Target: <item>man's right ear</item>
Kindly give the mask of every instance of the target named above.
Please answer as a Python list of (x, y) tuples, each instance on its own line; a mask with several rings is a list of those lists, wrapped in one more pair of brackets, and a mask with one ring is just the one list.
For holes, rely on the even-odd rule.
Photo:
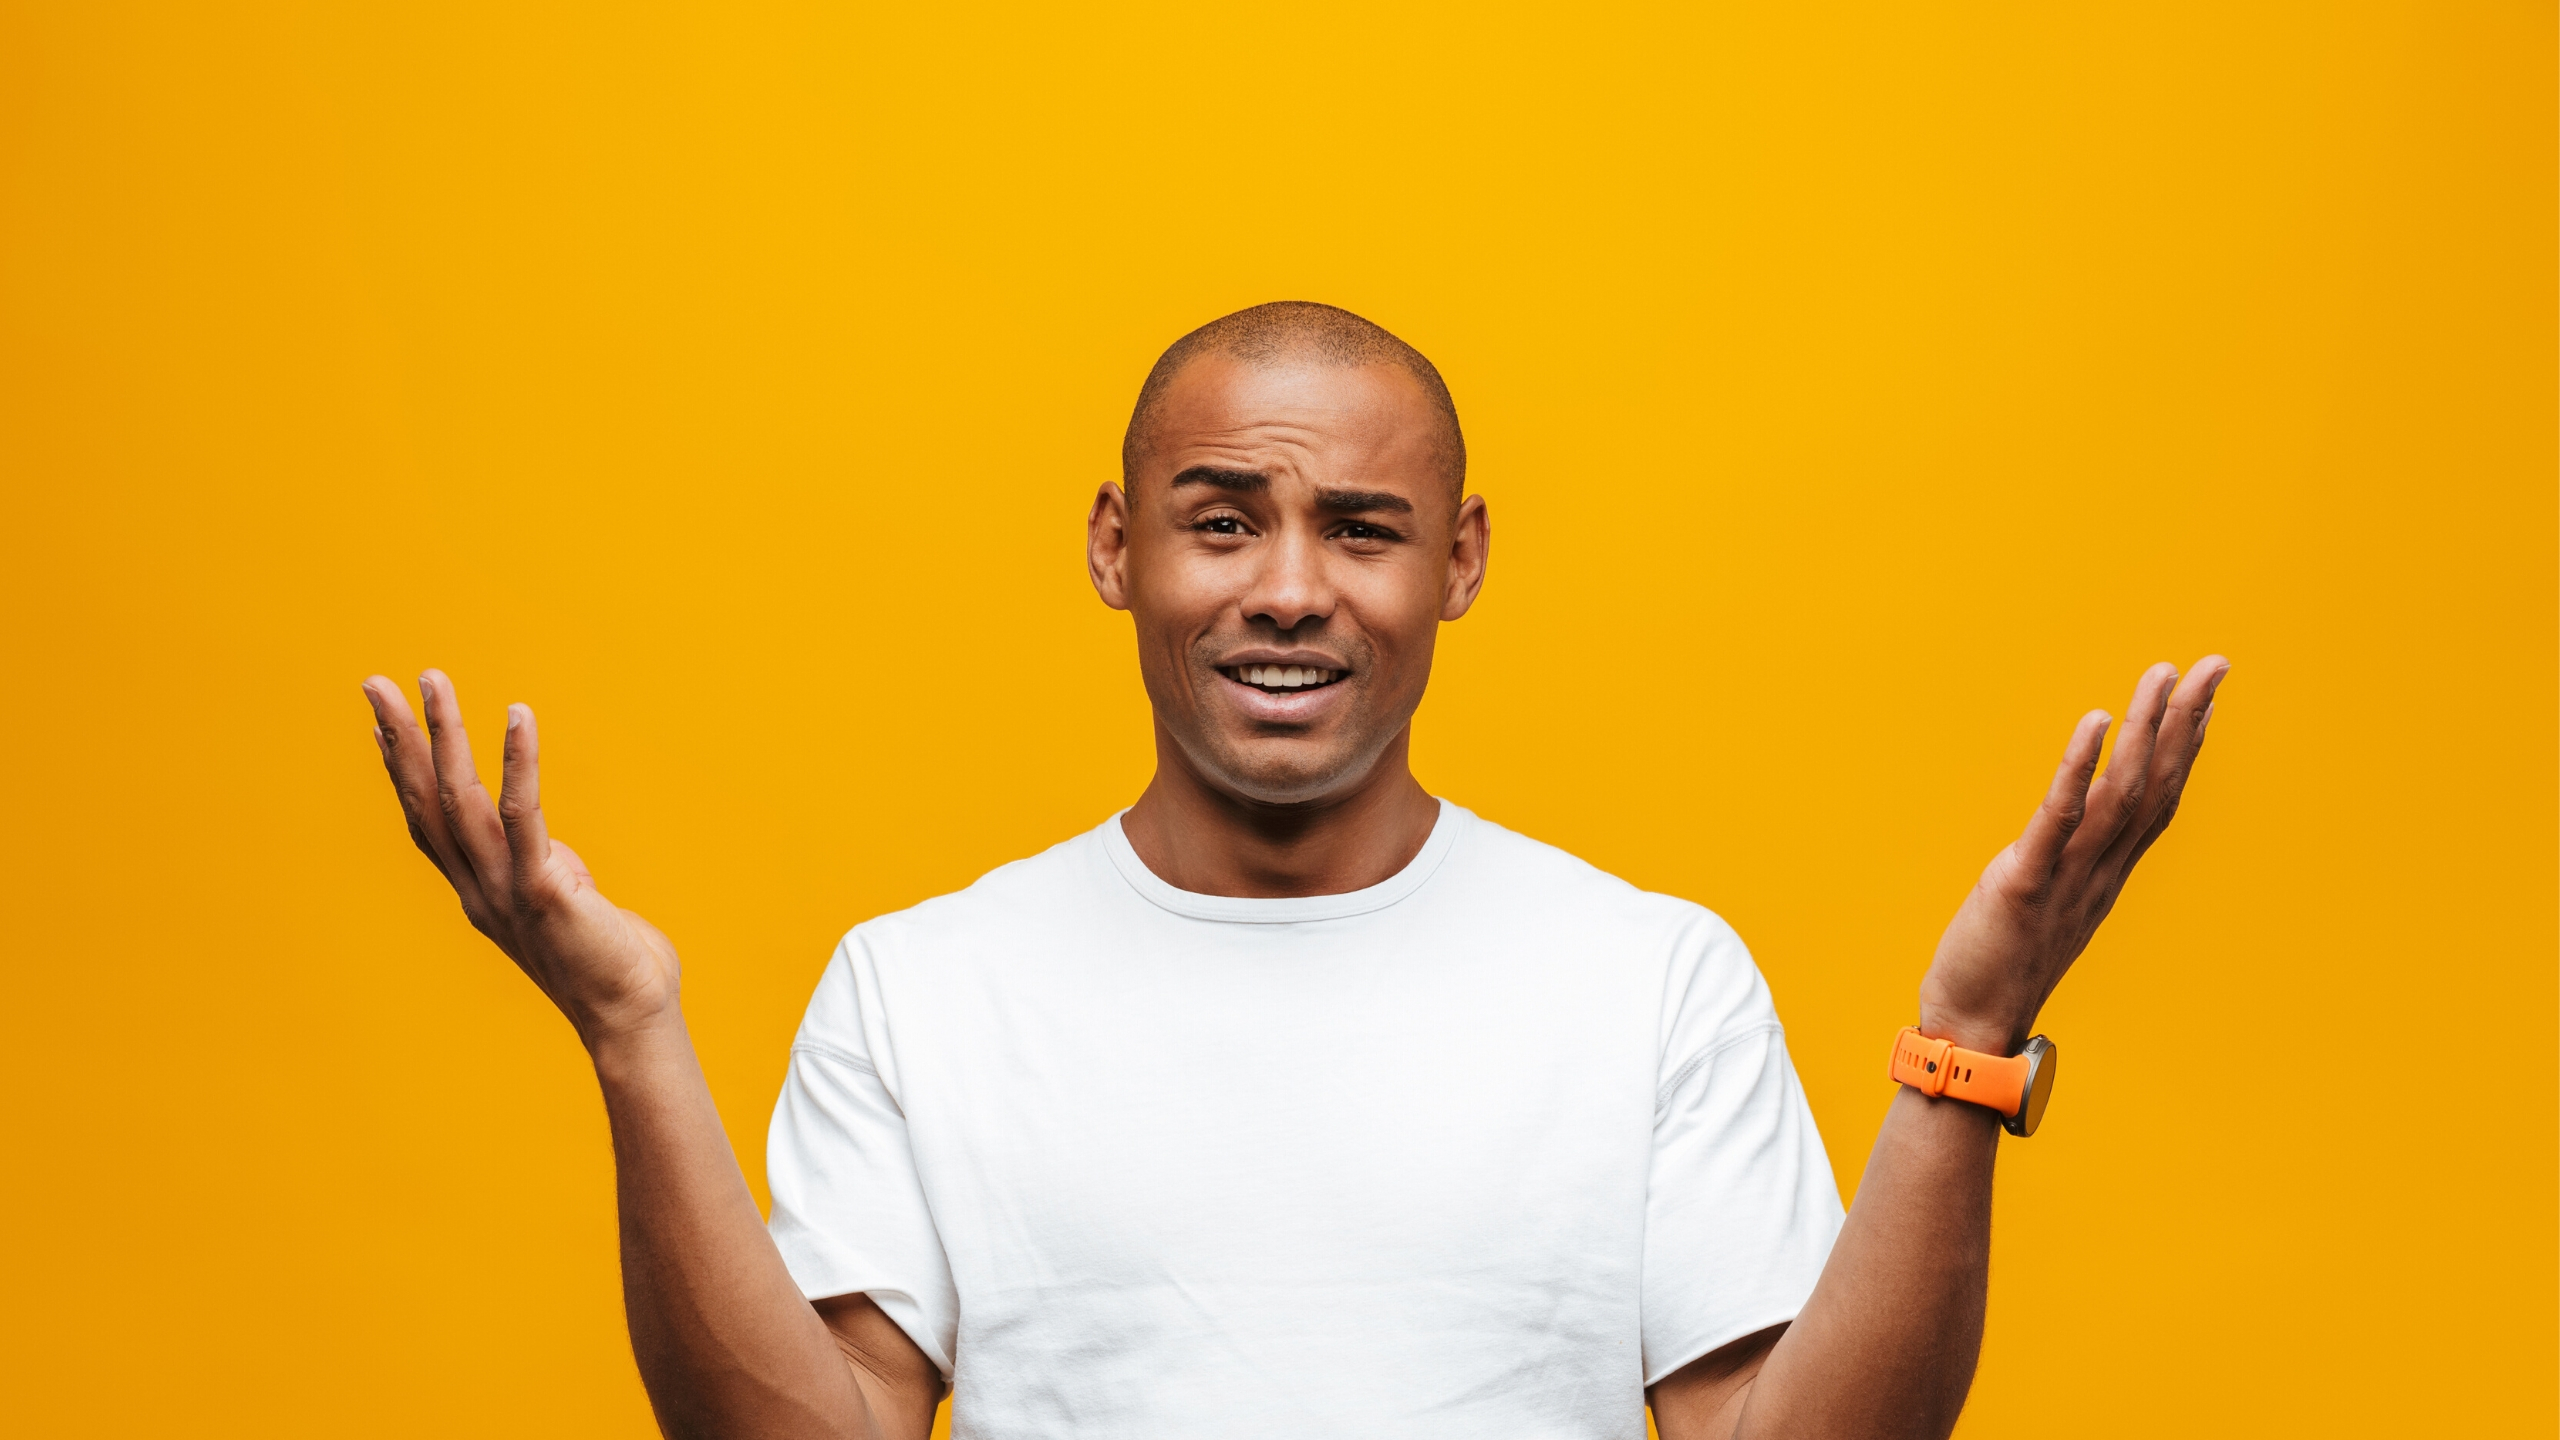
[(1129, 609), (1126, 571), (1130, 512), (1126, 494), (1118, 483), (1105, 481), (1098, 489), (1088, 516), (1088, 564), (1090, 577), (1099, 597), (1114, 610)]

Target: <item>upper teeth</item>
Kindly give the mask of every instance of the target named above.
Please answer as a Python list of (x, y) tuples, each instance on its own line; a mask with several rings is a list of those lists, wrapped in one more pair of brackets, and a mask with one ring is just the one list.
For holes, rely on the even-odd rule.
[(1293, 687), (1324, 684), (1334, 680), (1338, 672), (1327, 669), (1289, 665), (1248, 665), (1239, 667), (1240, 678), (1246, 683), (1266, 686)]

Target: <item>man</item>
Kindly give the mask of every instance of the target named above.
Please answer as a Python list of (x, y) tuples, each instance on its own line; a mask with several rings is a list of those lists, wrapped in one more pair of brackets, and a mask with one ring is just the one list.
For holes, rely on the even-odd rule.
[[(368, 680), (379, 740), (415, 840), (454, 885), (468, 914), (565, 1011), (595, 1060), (615, 1142), (628, 1318), (644, 1383), (669, 1435), (922, 1437), (952, 1381), (957, 1435), (1641, 1437), (1648, 1399), (1664, 1436), (1946, 1436), (1967, 1392), (1982, 1326), (1998, 1112), (1928, 1092), (1918, 1048), (1846, 1221), (1765, 987), (1733, 932), (1696, 905), (1644, 893), (1426, 794), (1407, 769), (1407, 743), (1440, 623), (1463, 617), (1484, 582), (1490, 535), (1448, 392), (1427, 359), (1365, 320), (1326, 306), (1278, 303), (1230, 315), (1176, 342), (1147, 379), (1126, 434), (1122, 483), (1102, 485), (1089, 515), (1089, 568), (1102, 600), (1132, 615), (1156, 730), (1158, 772), (1128, 812), (966, 890), (855, 928), (818, 984), (772, 1126), (770, 1231), (739, 1174), (685, 1033), (668, 939), (603, 898), (574, 853), (546, 837), (532, 712), (511, 706), (497, 803), (478, 782), (451, 683), (422, 675), (425, 735), (389, 680)], [(1918, 996), (1918, 1033), (2004, 1062), (2176, 807), (2227, 663), (2143, 676), (2106, 775), (2093, 780), (2109, 716), (2084, 716), (2025, 835), (1993, 860), (1947, 930)]]

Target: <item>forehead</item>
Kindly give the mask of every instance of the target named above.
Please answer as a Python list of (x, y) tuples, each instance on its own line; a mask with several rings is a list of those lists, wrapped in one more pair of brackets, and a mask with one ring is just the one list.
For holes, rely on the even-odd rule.
[(1377, 480), (1410, 479), (1419, 484), (1438, 483), (1440, 420), (1423, 388), (1405, 368), (1392, 364), (1341, 366), (1310, 360), (1258, 365), (1211, 353), (1186, 365), (1167, 388), (1150, 422), (1146, 471), (1167, 474), (1206, 460), (1257, 457), (1268, 462), (1325, 469), (1358, 468)]

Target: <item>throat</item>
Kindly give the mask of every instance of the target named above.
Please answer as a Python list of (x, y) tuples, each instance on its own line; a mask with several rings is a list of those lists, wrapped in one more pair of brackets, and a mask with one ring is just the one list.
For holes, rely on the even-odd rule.
[(1441, 805), (1405, 769), (1399, 748), (1372, 783), (1341, 797), (1308, 804), (1255, 804), (1205, 785), (1181, 763), (1162, 764), (1147, 789), (1121, 818), (1121, 831), (1146, 868), (1174, 888), (1195, 894), (1248, 898), (1285, 898), (1348, 893), (1379, 885), (1404, 869), (1423, 849), (1441, 816)]

